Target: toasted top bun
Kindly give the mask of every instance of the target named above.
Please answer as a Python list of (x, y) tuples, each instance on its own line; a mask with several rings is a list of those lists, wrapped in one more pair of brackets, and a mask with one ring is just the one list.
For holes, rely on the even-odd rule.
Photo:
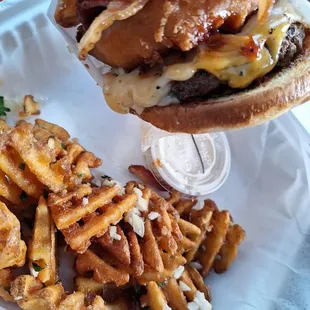
[(258, 0), (236, 0), (232, 1), (228, 0), (177, 0), (173, 1), (161, 0), (150, 0), (143, 9), (133, 16), (116, 22), (102, 33), (100, 41), (95, 46), (91, 53), (94, 56), (99, 60), (113, 67), (119, 67), (127, 69), (134, 69), (145, 62), (150, 63), (157, 63), (161, 61), (161, 56), (165, 54), (170, 48), (178, 49), (184, 51), (190, 50), (209, 35), (210, 31), (223, 27), (233, 32), (239, 29), (243, 24), (248, 15), (257, 9)]
[[(265, 79), (261, 84), (254, 88), (237, 93), (233, 95), (214, 99), (196, 99), (195, 101), (178, 104), (173, 104), (166, 106), (156, 106), (147, 108), (138, 116), (142, 119), (161, 129), (172, 132), (200, 133), (214, 131), (221, 131), (254, 126), (275, 118), (298, 105), (310, 100), (310, 30), (307, 30), (302, 53), (297, 58), (291, 66), (280, 71)], [(130, 112), (136, 114), (133, 110)]]

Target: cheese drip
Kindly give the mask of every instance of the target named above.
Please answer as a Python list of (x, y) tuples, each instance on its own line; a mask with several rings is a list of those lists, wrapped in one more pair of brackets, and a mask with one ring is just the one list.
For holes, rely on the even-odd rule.
[(257, 21), (257, 16), (253, 16), (246, 24), (241, 32), (235, 35), (223, 35), (219, 34), (211, 37), (207, 45), (201, 45), (198, 52), (190, 62), (174, 64), (165, 67), (160, 75), (152, 74), (140, 74), (138, 69), (131, 72), (118, 75), (111, 73), (105, 74), (105, 83), (103, 89), (106, 101), (113, 110), (120, 113), (127, 113), (131, 107), (137, 110), (157, 105), (165, 105), (173, 103), (179, 103), (177, 99), (169, 96), (171, 85), (170, 81), (185, 81), (189, 79), (199, 70), (205, 70), (214, 75), (221, 81), (228, 84), (231, 88), (245, 88), (255, 80), (267, 74), (274, 68), (278, 61), (279, 57), (279, 52), (287, 31), (292, 23), (301, 19), (296, 13), (292, 5), (286, 0), (280, 0), (274, 7), (270, 15), (268, 22), (260, 25)]

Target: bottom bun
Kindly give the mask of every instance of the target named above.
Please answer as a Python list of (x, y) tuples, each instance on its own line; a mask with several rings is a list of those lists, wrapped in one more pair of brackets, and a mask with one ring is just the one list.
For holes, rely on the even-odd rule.
[(308, 29), (304, 43), (304, 48), (292, 65), (274, 74), (256, 87), (237, 93), (233, 95), (214, 99), (195, 99), (195, 101), (178, 104), (173, 104), (166, 106), (156, 106), (144, 109), (142, 113), (138, 115), (135, 111), (131, 111), (142, 119), (161, 129), (171, 132), (200, 133), (212, 131), (221, 131), (254, 126), (275, 118), (310, 99), (310, 32)]

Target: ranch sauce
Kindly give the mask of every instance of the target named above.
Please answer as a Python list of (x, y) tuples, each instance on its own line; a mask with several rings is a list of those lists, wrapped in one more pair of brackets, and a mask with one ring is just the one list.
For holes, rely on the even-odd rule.
[(231, 157), (229, 145), (226, 137), (224, 133), (215, 133), (191, 135), (189, 134), (170, 134), (150, 126), (149, 129), (143, 131), (142, 142), (142, 147), (148, 167), (161, 185), (169, 191), (175, 189), (187, 196), (205, 196), (215, 191), (225, 182), (230, 170)]

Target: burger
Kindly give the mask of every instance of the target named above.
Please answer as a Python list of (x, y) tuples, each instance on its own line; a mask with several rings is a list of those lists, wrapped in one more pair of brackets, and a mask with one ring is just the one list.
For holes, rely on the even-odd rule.
[(122, 113), (132, 113), (157, 127), (170, 132), (198, 133), (211, 131), (228, 130), (256, 125), (272, 119), (310, 99), (310, 30), (302, 16), (288, 0), (239, 0), (69, 0), (60, 2), (55, 14), (56, 21), (64, 27), (77, 26), (77, 40), (80, 60), (84, 60), (90, 55), (112, 68), (104, 77), (103, 90), (107, 104), (115, 111)]

